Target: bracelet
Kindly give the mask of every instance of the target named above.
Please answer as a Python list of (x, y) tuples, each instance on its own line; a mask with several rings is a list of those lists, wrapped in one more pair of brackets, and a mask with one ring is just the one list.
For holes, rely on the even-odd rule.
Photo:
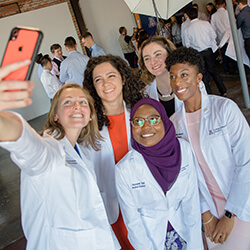
[(205, 225), (211, 222), (214, 216), (212, 214), (212, 217), (206, 222), (202, 224)]

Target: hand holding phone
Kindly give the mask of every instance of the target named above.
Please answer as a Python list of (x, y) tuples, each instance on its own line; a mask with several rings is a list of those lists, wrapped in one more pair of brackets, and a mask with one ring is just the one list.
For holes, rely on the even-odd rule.
[(43, 35), (41, 31), (37, 29), (24, 27), (16, 27), (12, 29), (6, 48), (2, 61), (1, 66), (8, 65), (8, 64), (20, 61), (27, 59), (31, 59), (31, 63), (20, 68), (12, 72), (5, 77), (4, 80), (29, 80), (31, 76), (32, 70), (35, 62), (35, 58), (38, 52), (42, 39)]
[[(19, 69), (23, 68), (30, 65), (30, 60), (23, 60), (25, 61), (14, 62), (16, 63), (9, 64), (0, 68), (0, 111), (7, 110), (5, 109), (19, 108), (24, 107), (29, 105), (33, 102), (32, 101), (30, 97), (32, 94), (32, 90), (34, 87), (34, 83), (30, 81), (3, 80), (7, 76)], [(10, 91), (15, 90), (15, 93)]]

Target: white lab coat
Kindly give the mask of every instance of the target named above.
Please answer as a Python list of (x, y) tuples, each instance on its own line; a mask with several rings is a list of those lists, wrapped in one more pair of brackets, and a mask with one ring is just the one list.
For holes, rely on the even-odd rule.
[[(104, 202), (110, 225), (116, 222), (118, 218), (119, 214), (119, 207), (118, 202), (115, 185), (115, 158), (113, 149), (111, 141), (108, 130), (108, 127), (104, 126), (100, 133), (104, 140), (100, 142), (100, 146), (101, 150), (97, 151), (91, 149), (93, 161), (94, 161), (94, 166), (97, 179), (97, 183), (101, 193)], [(130, 149), (130, 114), (126, 107), (124, 102), (126, 124), (128, 143)]]
[(199, 202), (199, 194), (195, 166), (196, 162), (191, 150), (189, 143), (180, 138), (181, 153), (181, 169), (178, 177), (176, 181), (169, 191), (165, 195), (160, 186), (151, 173), (142, 155), (133, 149), (116, 165), (116, 185), (119, 202), (125, 223), (128, 230), (128, 237), (131, 243), (136, 250), (161, 250), (165, 249), (164, 245), (166, 238), (168, 220), (178, 233), (187, 243), (187, 249), (203, 249), (201, 230), (201, 220)]
[(11, 152), (11, 158), (21, 170), (21, 204), (22, 224), (24, 233), (27, 240), (27, 249), (46, 250), (59, 250), (80, 249), (98, 250), (115, 249), (110, 226), (107, 217), (101, 196), (97, 186), (93, 169), (93, 165), (88, 156), (81, 153), (80, 157), (65, 136), (60, 142), (48, 135), (47, 139), (40, 136), (18, 115), (22, 119), (23, 127), (23, 131), (21, 136), (16, 142), (1, 142), (0, 146)]
[(44, 89), (46, 93), (50, 99), (53, 99), (54, 96), (61, 87), (62, 85), (57, 77), (51, 73), (51, 71), (44, 69), (41, 75), (41, 77), (40, 79), (43, 85)]
[[(146, 85), (145, 92), (149, 97), (158, 101), (160, 101), (159, 98), (157, 91), (157, 88), (156, 79), (154, 79), (153, 82), (148, 85)], [(183, 101), (180, 101), (175, 95), (174, 99), (175, 103), (175, 111), (181, 106), (182, 102)]]
[[(250, 134), (249, 125), (236, 104), (229, 99), (213, 95), (208, 95), (202, 91), (201, 100), (200, 142), (201, 149), (204, 157), (226, 200), (225, 210), (228, 210), (235, 214), (241, 220), (250, 222)], [(206, 185), (200, 168), (197, 169), (199, 183), (199, 187), (201, 194), (201, 213), (210, 210), (212, 214), (218, 217), (217, 212), (210, 194)], [(190, 138), (188, 133), (185, 115), (185, 109), (184, 105), (171, 118), (176, 130), (177, 137), (180, 137), (190, 141)]]

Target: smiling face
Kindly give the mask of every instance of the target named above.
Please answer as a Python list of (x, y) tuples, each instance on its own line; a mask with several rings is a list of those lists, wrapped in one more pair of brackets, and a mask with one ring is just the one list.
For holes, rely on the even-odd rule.
[[(157, 124), (155, 125), (151, 125), (146, 121), (145, 121), (142, 127), (136, 127), (136, 128), (132, 126), (132, 130), (134, 139), (140, 144), (147, 147), (153, 146), (155, 145), (162, 140), (165, 134), (165, 129), (162, 120)], [(160, 116), (160, 115), (156, 109), (152, 106), (147, 104), (144, 104), (137, 109), (134, 115), (133, 119), (136, 118), (148, 118), (149, 116), (156, 115)]]
[(99, 97), (100, 97), (102, 102), (104, 106), (109, 105), (107, 104), (117, 102), (122, 102), (123, 98), (122, 90), (123, 88), (123, 84), (124, 84), (120, 73), (108, 62), (104, 62), (104, 63), (98, 65), (94, 68), (93, 73), (93, 80), (94, 86)]
[(145, 65), (147, 69), (151, 74), (155, 76), (159, 76), (167, 71), (165, 63), (166, 57), (167, 59), (168, 54), (166, 50), (162, 45), (158, 44), (159, 43), (152, 42), (144, 47), (142, 52), (143, 56), (143, 60)]
[(196, 102), (201, 99), (201, 94), (199, 88), (199, 83), (202, 79), (202, 74), (198, 72), (198, 70), (197, 66), (189, 64), (190, 63), (178, 63), (170, 67), (170, 82), (172, 89), (174, 93), (179, 99), (185, 101), (183, 102), (189, 101), (193, 102), (192, 101)]
[(79, 131), (84, 127), (87, 125), (90, 120), (90, 110), (87, 98), (82, 89), (76, 88), (68, 88), (63, 90), (60, 97), (58, 104), (58, 108), (56, 113), (54, 117), (54, 120), (62, 125), (65, 131), (66, 135), (73, 129), (78, 129)]
[(62, 49), (60, 48), (56, 49), (55, 49), (53, 53), (54, 56), (58, 58), (61, 58), (62, 56)]
[(209, 5), (207, 5), (206, 8), (208, 13), (210, 13), (212, 9), (213, 8)]

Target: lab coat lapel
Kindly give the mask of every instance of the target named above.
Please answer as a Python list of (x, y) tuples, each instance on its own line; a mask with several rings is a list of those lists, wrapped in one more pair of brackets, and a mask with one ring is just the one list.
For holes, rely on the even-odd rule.
[[(91, 220), (90, 217), (93, 211), (92, 211), (95, 206), (98, 209), (102, 209), (102, 205), (100, 197), (95, 180), (94, 176), (86, 165), (85, 160), (90, 161), (85, 158), (78, 145), (79, 151), (81, 158), (78, 154), (67, 139), (66, 136), (63, 140), (64, 147), (66, 152), (66, 161), (72, 169), (73, 173), (73, 177), (72, 182), (74, 183), (77, 200), (77, 206), (81, 215), (81, 217), (84, 222), (84, 228), (93, 228), (93, 224), (89, 222), (91, 221), (95, 221), (95, 217)], [(95, 195), (92, 194), (95, 193)]]
[(104, 140), (101, 143), (102, 147), (103, 148), (101, 149), (106, 151), (107, 150), (111, 152), (113, 154), (114, 154), (111, 141), (108, 130), (108, 127), (107, 126), (103, 126), (103, 128), (101, 132), (100, 132), (102, 137), (103, 137)]
[[(87, 153), (85, 153), (89, 151), (83, 152), (82, 152), (81, 148), (79, 144), (77, 142), (76, 144), (78, 148), (79, 152), (79, 154), (76, 151), (70, 143), (66, 137), (61, 140), (61, 142), (63, 147), (66, 153), (66, 161), (68, 164), (77, 165), (80, 167), (88, 169), (88, 170), (93, 176), (95, 180), (96, 178), (94, 171), (93, 163), (91, 160), (91, 159), (90, 155), (87, 155)], [(79, 155), (80, 154), (80, 157)]]
[[(102, 131), (101, 129), (101, 134), (104, 139), (103, 143), (102, 141), (101, 143), (104, 150), (108, 150), (107, 149), (113, 154), (114, 154), (112, 145), (107, 126), (103, 126)], [(130, 132), (130, 112), (127, 110), (125, 102), (123, 102), (125, 113), (126, 128), (127, 132), (128, 143), (129, 151), (131, 148), (131, 144), (130, 137), (131, 139)]]
[(130, 113), (127, 109), (124, 101), (125, 116), (126, 126), (127, 135), (128, 145), (129, 151), (131, 148), (131, 133), (130, 118)]
[(147, 182), (151, 183), (151, 185), (155, 187), (155, 188), (159, 193), (165, 197), (165, 195), (162, 189), (158, 183), (153, 176), (144, 159), (142, 155), (137, 152), (136, 156), (134, 160), (135, 161), (134, 166), (138, 166), (140, 175), (145, 178), (146, 182), (145, 180), (146, 184)]

